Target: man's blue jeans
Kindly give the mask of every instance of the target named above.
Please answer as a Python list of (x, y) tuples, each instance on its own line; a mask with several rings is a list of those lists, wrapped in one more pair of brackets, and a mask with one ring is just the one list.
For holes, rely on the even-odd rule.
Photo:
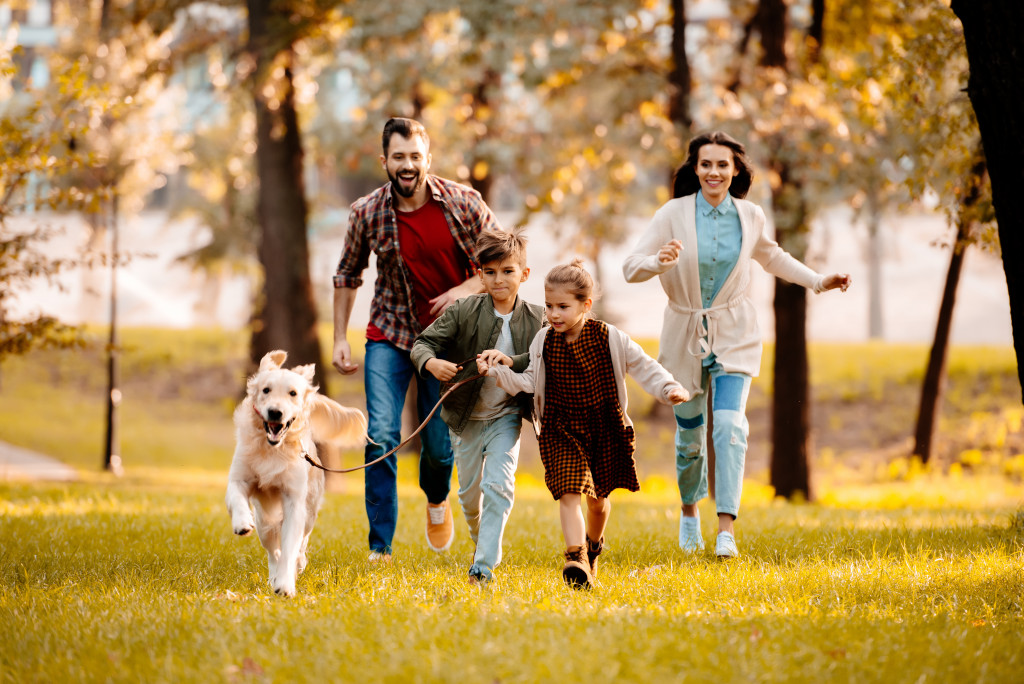
[[(410, 381), (415, 371), (409, 353), (383, 341), (367, 341), (364, 364), (369, 436), (376, 444), (367, 444), (364, 463), (374, 460), (401, 442), (402, 413)], [(369, 525), (369, 546), (371, 550), (390, 554), (398, 515), (397, 482), (397, 456), (393, 454), (383, 461), (365, 470), (365, 502)], [(453, 458), (447, 425), (442, 421), (439, 410), (419, 435), (421, 443), (419, 470), (419, 483), (430, 504), (441, 504), (448, 497), (453, 467)], [(439, 399), (441, 383), (431, 376), (417, 378), (417, 405), (419, 421), (427, 415)]]
[(674, 411), (677, 424), (676, 449), (677, 478), (682, 504), (695, 504), (708, 495), (708, 488), (706, 431), (708, 406), (708, 385), (712, 382), (713, 440), (715, 455), (716, 506), (718, 514), (727, 513), (737, 517), (739, 509), (748, 440), (749, 425), (745, 413), (752, 377), (741, 373), (726, 373), (716, 361), (711, 367), (704, 367), (702, 371), (702, 387), (704, 391), (687, 402), (675, 405)]

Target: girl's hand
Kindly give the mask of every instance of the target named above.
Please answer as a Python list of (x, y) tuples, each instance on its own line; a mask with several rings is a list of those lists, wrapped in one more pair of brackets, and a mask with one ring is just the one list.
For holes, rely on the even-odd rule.
[(690, 393), (681, 387), (673, 388), (669, 393), (667, 397), (673, 405), (686, 402), (690, 400)]
[(440, 381), (445, 382), (450, 381), (461, 370), (461, 366), (458, 366), (453, 363), (436, 358), (432, 358), (424, 364), (424, 368)]
[(675, 239), (661, 247), (657, 253), (659, 263), (663, 265), (674, 265), (678, 262), (679, 256), (683, 248), (682, 241)]
[(485, 369), (499, 364), (511, 367), (513, 362), (511, 358), (500, 351), (495, 349), (482, 351), (477, 357), (478, 367), (479, 369), (481, 360), (486, 364)]
[(838, 288), (844, 293), (852, 283), (852, 277), (848, 274), (840, 274), (836, 273), (825, 277), (823, 284), (824, 291), (830, 290)]

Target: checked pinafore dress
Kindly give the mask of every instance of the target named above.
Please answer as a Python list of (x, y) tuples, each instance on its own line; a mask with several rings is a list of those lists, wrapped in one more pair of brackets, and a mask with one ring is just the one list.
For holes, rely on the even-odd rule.
[(564, 335), (549, 329), (544, 342), (543, 353), (545, 376), (543, 425), (539, 438), (540, 455), (545, 469), (545, 483), (556, 500), (566, 493), (577, 493), (602, 498), (618, 487), (637, 492), (639, 487), (633, 454), (635, 446), (633, 427), (626, 425), (618, 399), (617, 382), (612, 364), (606, 323), (588, 318), (576, 340), (571, 344), (566, 343)]

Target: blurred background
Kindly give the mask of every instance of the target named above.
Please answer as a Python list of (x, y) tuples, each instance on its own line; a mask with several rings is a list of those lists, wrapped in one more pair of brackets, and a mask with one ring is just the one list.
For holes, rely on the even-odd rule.
[[(217, 0), (13, 0), (0, 7), (0, 238), (0, 311), (1, 439), (83, 466), (98, 460), (88, 439), (104, 442), (104, 468), (128, 463), (226, 468), (230, 445), (229, 411), (254, 360), (270, 349), (287, 349), (292, 363), (315, 362), (325, 391), (361, 406), (361, 380), (340, 378), (330, 367), (331, 276), (343, 248), (349, 203), (387, 181), (379, 162), (382, 124), (393, 114), (421, 119), (431, 135), (432, 172), (476, 187), (506, 226), (526, 225), (533, 275), (521, 294), (541, 303), (543, 274), (553, 265), (582, 254), (603, 290), (597, 313), (656, 349), (665, 299), (657, 282), (626, 286), (621, 260), (669, 192), (669, 181), (693, 134), (721, 128), (745, 143), (757, 168), (750, 198), (764, 208), (781, 245), (820, 272), (850, 272), (855, 285), (847, 292), (810, 295), (755, 271), (753, 292), (769, 351), (751, 403), (751, 472), (782, 495), (813, 498), (815, 475), (841, 464), (910, 473), (914, 463), (1023, 472), (1019, 375), (1012, 349), (1009, 299), (978, 126), (967, 92), (969, 68), (961, 23), (944, 0), (679, 0), (394, 2), (390, 0)], [(153, 445), (155, 400), (215, 405), (206, 457), (181, 457), (172, 443)], [(634, 404), (653, 445), (639, 453), (651, 477), (671, 475), (671, 416), (638, 394)], [(30, 396), (48, 410), (91, 417), (69, 438), (7, 410), (32, 411)], [(374, 274), (371, 260), (349, 334), (358, 338), (367, 320)], [(122, 397), (147, 398), (146, 408), (118, 420)], [(178, 418), (193, 410), (174, 404)]]

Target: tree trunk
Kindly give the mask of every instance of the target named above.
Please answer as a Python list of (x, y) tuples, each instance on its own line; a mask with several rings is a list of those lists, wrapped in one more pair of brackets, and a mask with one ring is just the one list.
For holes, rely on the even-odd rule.
[(931, 456), (939, 405), (943, 394), (950, 332), (957, 289), (967, 246), (965, 225), (961, 224), (958, 228), (957, 238), (954, 245), (939, 311), (935, 334), (922, 387), (919, 411), (915, 429), (915, 441), (913, 454), (919, 456), (923, 463), (928, 463)]
[(690, 111), (690, 96), (692, 88), (691, 75), (685, 43), (686, 16), (684, 0), (671, 0), (672, 20), (672, 38), (671, 42), (672, 68), (668, 76), (669, 84), (669, 101), (668, 112), (669, 118), (677, 127), (688, 133), (692, 123), (692, 117)]
[[(258, 213), (262, 239), (258, 248), (258, 256), (264, 272), (263, 290), (254, 312), (251, 353), (254, 365), (268, 351), (279, 349), (288, 352), (290, 365), (316, 363), (316, 384), (323, 386), (325, 378), (317, 329), (317, 317), (309, 269), (309, 252), (307, 236), (307, 210), (303, 178), (303, 152), (295, 107), (291, 65), (292, 53), (288, 46), (275, 55), (267, 46), (281, 37), (270, 30), (272, 0), (249, 0), (250, 49), (256, 60), (257, 68), (253, 90), (257, 124), (257, 169), (259, 178)], [(278, 57), (284, 57), (284, 73), (277, 84), (275, 99), (269, 99), (263, 94), (271, 64)]]
[(869, 299), (868, 308), (868, 338), (873, 339), (881, 339), (884, 335), (882, 271), (883, 252), (881, 243), (880, 224), (880, 207), (877, 184), (869, 183), (867, 188), (868, 198), (868, 295)]
[(806, 500), (813, 500), (810, 475), (809, 452), (810, 419), (809, 414), (809, 371), (806, 336), (806, 291), (803, 287), (776, 279), (773, 305), (776, 324), (776, 339), (774, 363), (772, 414), (772, 450), (770, 479), (777, 495), (790, 498), (801, 494)]
[(967, 91), (976, 114), (987, 160), (1009, 297), (1019, 380), (1024, 387), (1024, 273), (1020, 268), (1024, 255), (1024, 205), (1015, 196), (1024, 185), (1024, 166), (1019, 162), (1024, 155), (1024, 128), (1020, 124), (1020, 112), (1024, 110), (1024, 84), (1020, 76), (1024, 71), (1024, 51), (1020, 47), (1020, 33), (1024, 25), (1024, 3), (995, 0), (953, 0), (952, 8), (963, 24), (970, 71)]

